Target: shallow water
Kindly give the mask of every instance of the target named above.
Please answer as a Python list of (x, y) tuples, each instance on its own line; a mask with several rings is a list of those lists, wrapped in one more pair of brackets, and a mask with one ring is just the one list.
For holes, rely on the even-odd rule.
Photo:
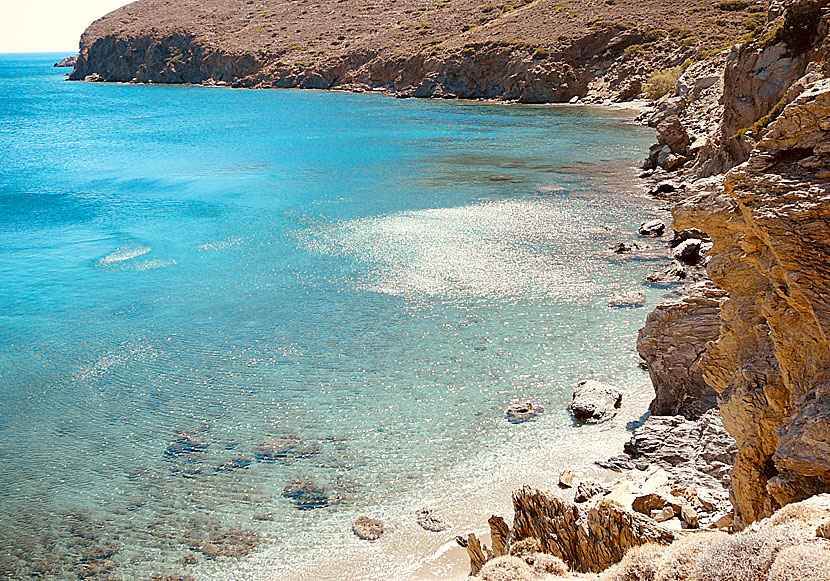
[[(646, 311), (609, 309), (606, 300), (613, 291), (637, 287), (652, 262), (612, 260), (606, 248), (631, 234), (655, 208), (632, 193), (632, 167), (652, 138), (624, 112), (397, 100), (374, 95), (66, 83), (53, 55), (0, 55), (0, 569), (13, 578), (74, 578), (99, 574), (131, 579), (182, 573), (198, 578), (403, 578), (421, 568), (423, 557), (475, 522), (476, 513), (522, 478), (542, 483), (565, 462), (615, 454), (627, 419), (637, 418), (651, 390), (633, 346)], [(576, 428), (565, 410), (574, 383), (588, 376), (614, 383), (626, 393), (624, 411), (611, 427)], [(317, 509), (303, 510), (282, 494), (284, 485), (295, 479), (311, 479), (326, 492)], [(418, 529), (411, 512), (422, 505), (442, 506), (454, 528), (434, 536)], [(503, 409), (516, 398), (535, 400), (547, 409), (540, 421), (516, 426), (505, 422)], [(385, 519), (388, 532), (375, 544), (356, 540), (349, 523), (362, 512)], [(280, 438), (289, 452), (272, 463), (255, 459), (257, 445)], [(662, 292), (644, 288), (652, 304)]]

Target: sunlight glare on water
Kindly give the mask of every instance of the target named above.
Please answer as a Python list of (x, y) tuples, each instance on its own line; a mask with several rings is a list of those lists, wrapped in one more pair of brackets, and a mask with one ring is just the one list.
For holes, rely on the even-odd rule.
[[(181, 574), (199, 579), (401, 579), (428, 565), (436, 576), (452, 567), (437, 557), (460, 534), (486, 521), (486, 511), (506, 511), (510, 487), (525, 481), (546, 484), (564, 462), (586, 462), (618, 451), (626, 421), (638, 418), (652, 391), (633, 346), (645, 309), (613, 310), (606, 303), (611, 292), (638, 287), (653, 263), (612, 257), (607, 247), (633, 237), (637, 225), (656, 210), (633, 193), (632, 166), (651, 140), (650, 132), (632, 125), (629, 112), (399, 100), (371, 95), (68, 83), (51, 65), (56, 56), (0, 56), (0, 542), (0, 568), (12, 578), (76, 579), (91, 574), (127, 579)], [(613, 383), (624, 392), (624, 407), (612, 425), (576, 428), (566, 410), (574, 383), (589, 376)], [(505, 421), (504, 410), (514, 399), (532, 400), (547, 409), (539, 421), (515, 426)], [(350, 531), (355, 516), (368, 513), (387, 522), (386, 534), (376, 543), (361, 542)], [(441, 509), (453, 525), (443, 533), (426, 533), (414, 523), (413, 511), (427, 504)], [(664, 291), (644, 289), (652, 305)], [(314, 569), (324, 546), (327, 568)]]

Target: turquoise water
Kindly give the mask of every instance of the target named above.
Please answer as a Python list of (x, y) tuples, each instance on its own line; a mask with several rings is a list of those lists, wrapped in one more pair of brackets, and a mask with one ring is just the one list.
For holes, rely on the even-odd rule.
[[(57, 55), (0, 55), (0, 570), (11, 577), (148, 579), (151, 574), (186, 574), (199, 579), (221, 579), (248, 563), (268, 563), (268, 578), (290, 579), (323, 544), (331, 556), (358, 560), (362, 551), (390, 551), (413, 533), (403, 514), (424, 499), (450, 498), (459, 483), (484, 489), (499, 481), (497, 460), (513, 450), (577, 442), (587, 454), (604, 432), (574, 427), (565, 409), (574, 382), (589, 376), (620, 385), (635, 417), (651, 388), (638, 363), (633, 343), (646, 311), (608, 309), (608, 294), (637, 286), (654, 263), (612, 260), (606, 248), (631, 234), (655, 209), (631, 192), (632, 166), (651, 142), (651, 132), (631, 125), (631, 114), (611, 111), (397, 100), (376, 95), (68, 83), (52, 65)], [(363, 512), (386, 519), (389, 531), (375, 545), (354, 539), (348, 525)], [(503, 409), (516, 398), (535, 400), (547, 409), (540, 421), (516, 426), (505, 422)], [(312, 480), (321, 492), (303, 506), (282, 495), (284, 485), (295, 479)], [(256, 459), (258, 445), (276, 439), (288, 452), (272, 462)], [(350, 578), (357, 573), (318, 573), (307, 578)], [(376, 578), (405, 575), (390, 563)]]

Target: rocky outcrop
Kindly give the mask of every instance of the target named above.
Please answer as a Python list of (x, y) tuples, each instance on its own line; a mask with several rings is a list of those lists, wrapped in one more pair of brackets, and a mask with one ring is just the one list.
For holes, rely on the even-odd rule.
[[(660, 134), (659, 146), (689, 157), (689, 161), (674, 172), (689, 183), (685, 192), (700, 192), (680, 202), (673, 210), (676, 228), (696, 227), (710, 235), (715, 246), (708, 252), (708, 273), (727, 298), (711, 296), (706, 309), (709, 323), (693, 329), (695, 295), (658, 307), (641, 334), (640, 345), (649, 361), (657, 395), (651, 411), (680, 410), (686, 389), (694, 397), (708, 386), (717, 392), (725, 427), (736, 440), (739, 451), (731, 479), (738, 527), (772, 514), (778, 507), (830, 489), (830, 410), (828, 330), (830, 323), (830, 238), (827, 233), (830, 193), (830, 96), (830, 47), (825, 0), (799, 0), (773, 3), (766, 22), (745, 41), (722, 55), (724, 84), (714, 83), (712, 97), (720, 90), (719, 105), (694, 113), (696, 100), (681, 99), (682, 81), (673, 95), (662, 102), (651, 120)], [(694, 137), (691, 128), (696, 123), (712, 127), (708, 136)], [(672, 350), (676, 363), (668, 355), (670, 348), (683, 343), (686, 350)], [(721, 302), (720, 323), (716, 334), (716, 304)], [(671, 315), (691, 317), (687, 323), (672, 321)], [(692, 66), (684, 76), (701, 75)], [(688, 146), (682, 132), (689, 134)]]
[(64, 58), (52, 65), (56, 68), (72, 68), (75, 66), (77, 59), (77, 55), (72, 55), (74, 56), (69, 56)]
[(752, 153), (748, 162), (729, 173), (722, 194), (689, 200), (676, 210), (677, 221), (705, 227), (715, 241), (709, 271), (713, 280), (730, 294), (721, 314), (725, 322), (718, 340), (701, 360), (707, 382), (720, 392), (725, 424), (740, 446), (733, 481), (736, 508), (746, 523), (769, 515), (778, 507), (830, 488), (830, 346), (826, 335), (830, 324), (830, 237), (826, 226), (830, 217), (827, 147), (830, 109), (830, 80), (822, 79), (814, 82), (787, 106)]
[(628, 549), (647, 543), (668, 544), (676, 538), (674, 533), (641, 514), (627, 511), (612, 501), (603, 500), (586, 510), (548, 493), (528, 487), (524, 487), (513, 494), (514, 520), (510, 541), (515, 542), (530, 538), (539, 539), (542, 552), (551, 554), (561, 559), (573, 570), (584, 572), (599, 572), (622, 559)]
[(708, 343), (717, 339), (721, 323), (720, 308), (727, 294), (708, 283), (700, 283), (679, 298), (661, 303), (648, 315), (644, 326), (639, 332), (637, 343), (638, 352), (645, 361), (655, 390), (655, 397), (648, 409), (653, 415), (681, 415), (693, 420), (717, 405), (715, 391), (704, 379), (700, 361)]
[(634, 459), (646, 460), (666, 470), (672, 483), (681, 486), (694, 486), (702, 490), (708, 490), (713, 496), (723, 496), (725, 501), (730, 480), (730, 474), (737, 452), (735, 441), (724, 428), (723, 422), (717, 410), (710, 410), (698, 420), (691, 421), (679, 416), (650, 416), (642, 426), (635, 429), (631, 439), (625, 446), (625, 452)]

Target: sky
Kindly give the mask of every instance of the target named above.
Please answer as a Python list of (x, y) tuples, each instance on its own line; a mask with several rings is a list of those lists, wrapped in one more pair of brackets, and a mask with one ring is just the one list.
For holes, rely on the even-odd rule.
[(63, 52), (68, 55), (77, 53), (79, 38), (88, 25), (95, 20), (119, 7), (129, 3), (129, 0), (0, 0), (0, 53), (19, 52)]

